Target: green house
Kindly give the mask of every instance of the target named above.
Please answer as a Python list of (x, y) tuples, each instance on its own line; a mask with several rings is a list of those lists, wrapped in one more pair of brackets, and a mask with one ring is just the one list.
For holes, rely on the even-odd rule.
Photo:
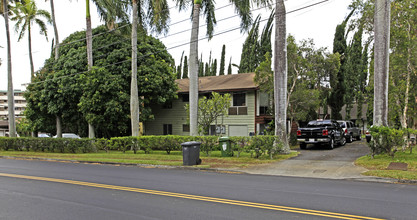
[[(228, 110), (228, 114), (217, 119), (217, 123), (213, 123), (210, 129), (209, 134), (213, 135), (217, 133), (226, 136), (246, 136), (262, 133), (272, 119), (272, 117), (269, 113), (270, 105), (270, 100), (267, 94), (261, 92), (253, 80), (255, 75), (254, 73), (247, 73), (245, 74), (238, 74), (218, 76), (199, 77), (199, 95), (202, 96), (211, 94), (211, 92), (217, 92), (223, 94), (230, 93), (232, 98), (231, 106)], [(152, 107), (155, 119), (145, 122), (145, 135), (189, 135), (190, 130), (187, 121), (187, 112), (184, 107), (189, 101), (189, 79), (180, 79), (175, 81), (179, 87), (177, 99), (163, 105), (156, 105)]]

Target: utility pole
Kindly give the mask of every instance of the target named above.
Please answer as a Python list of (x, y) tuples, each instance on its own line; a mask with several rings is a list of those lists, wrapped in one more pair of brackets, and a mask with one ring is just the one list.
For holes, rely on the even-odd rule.
[(374, 51), (374, 101), (373, 124), (379, 126), (388, 126), (388, 93), (389, 71), (389, 55), (390, 33), (390, 0), (375, 0), (374, 17), (374, 30), (375, 34)]

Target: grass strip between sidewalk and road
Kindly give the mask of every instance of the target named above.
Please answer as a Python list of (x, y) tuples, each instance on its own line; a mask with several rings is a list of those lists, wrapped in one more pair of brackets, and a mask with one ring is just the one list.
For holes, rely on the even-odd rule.
[[(78, 161), (101, 162), (121, 163), (128, 164), (143, 164), (156, 165), (179, 166), (183, 166), (182, 151), (172, 151), (169, 155), (164, 151), (153, 151), (147, 155), (142, 151), (140, 151), (135, 154), (130, 151), (124, 153), (117, 151), (90, 153), (79, 154), (65, 153), (54, 153), (15, 151), (0, 151), (0, 156), (20, 157), (25, 158), (53, 159)], [(200, 157), (202, 160), (202, 164), (195, 167), (208, 168), (246, 168), (255, 165), (271, 163), (291, 158), (297, 156), (299, 152), (292, 152), (286, 155), (278, 154), (274, 156), (272, 160), (270, 159), (268, 155), (263, 155), (258, 158), (253, 158), (250, 153), (246, 153), (244, 152), (240, 154), (239, 158), (236, 157), (236, 152), (234, 157), (221, 157), (221, 151), (212, 151), (208, 158), (205, 153), (201, 152)]]
[[(375, 155), (373, 160), (370, 155), (365, 156), (358, 158), (355, 162), (355, 164), (369, 169), (370, 170), (362, 174), (364, 175), (381, 177), (388, 178), (392, 178), (400, 180), (417, 180), (417, 150), (414, 150), (411, 155), (408, 149), (404, 152), (400, 151), (395, 153), (395, 155), (393, 158), (387, 154)], [(406, 171), (398, 170), (388, 170), (387, 168), (391, 162), (396, 162), (407, 163), (408, 167)]]

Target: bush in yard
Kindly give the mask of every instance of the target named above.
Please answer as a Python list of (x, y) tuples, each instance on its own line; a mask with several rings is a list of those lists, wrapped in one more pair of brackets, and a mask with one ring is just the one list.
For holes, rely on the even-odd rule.
[(237, 151), (237, 157), (239, 157), (241, 152), (245, 151), (249, 151), (248, 147), (249, 145), (250, 137), (238, 136), (234, 137), (230, 137), (230, 141), (232, 142), (232, 147), (233, 151)]
[(394, 157), (395, 153), (398, 149), (398, 147), (402, 146), (404, 144), (404, 140), (403, 138), (404, 134), (404, 130), (399, 130), (391, 128), (384, 126), (372, 126), (369, 131), (370, 131), (372, 138), (368, 145), (370, 147), (371, 151), (371, 156), (373, 159), (375, 155), (378, 154), (382, 153), (386, 153), (392, 157)]
[[(249, 143), (249, 149), (253, 152), (255, 153), (255, 158), (259, 158), (262, 154), (268, 154), (272, 160), (273, 155), (279, 152), (282, 147), (282, 143), (277, 136), (261, 135), (258, 136), (256, 136), (252, 137)], [(274, 144), (276, 144), (276, 151), (274, 148)]]

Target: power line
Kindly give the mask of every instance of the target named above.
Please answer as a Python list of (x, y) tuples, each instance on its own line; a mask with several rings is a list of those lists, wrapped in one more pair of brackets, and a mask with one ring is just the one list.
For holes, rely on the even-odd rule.
[[(171, 50), (180, 47), (188, 45), (193, 42), (204, 40), (210, 38), (206, 36), (195, 41), (192, 41), (174, 46), (169, 48), (166, 48), (166, 50), (160, 50), (156, 52), (149, 53), (141, 56), (138, 56), (137, 60), (144, 58), (148, 56), (155, 55), (159, 53), (163, 52), (167, 50)], [(26, 85), (37, 84), (47, 82), (53, 80), (59, 79), (67, 77), (71, 77), (80, 74), (89, 72), (88, 69), (87, 71), (83, 71), (64, 76), (56, 77), (52, 79), (47, 79), (42, 81), (24, 84), (22, 85)], [(288, 14), (318, 5), (326, 2), (330, 0), (323, 0), (323, 1), (306, 6), (301, 9), (296, 9), (285, 13)], [(240, 27), (235, 27), (213, 35), (213, 37), (228, 33), (240, 29)], [(105, 68), (111, 66), (118, 65), (126, 62), (131, 61), (131, 58), (125, 60), (110, 64), (100, 67), (98, 68)], [(259, 22), (262, 22), (266, 21), (269, 19), (264, 19)]]

